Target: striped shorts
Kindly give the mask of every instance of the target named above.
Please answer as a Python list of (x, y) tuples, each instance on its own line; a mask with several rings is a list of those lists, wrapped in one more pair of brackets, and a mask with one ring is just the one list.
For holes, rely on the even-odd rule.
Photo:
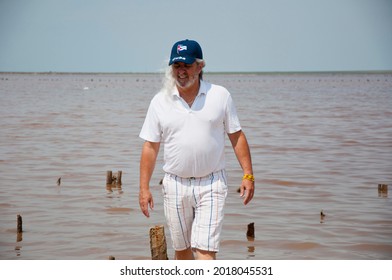
[(166, 219), (170, 232), (174, 250), (181, 251), (191, 247), (196, 248), (201, 250), (219, 252), (220, 236), (223, 222), (225, 201), (227, 194), (227, 183), (225, 170), (222, 170), (200, 178), (183, 178), (170, 174), (166, 173), (163, 182), (164, 209)]

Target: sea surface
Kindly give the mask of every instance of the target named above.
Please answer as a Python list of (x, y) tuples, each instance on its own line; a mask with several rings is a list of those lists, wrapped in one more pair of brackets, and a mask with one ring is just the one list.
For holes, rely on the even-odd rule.
[[(306, 73), (272, 74), (206, 74), (204, 80), (225, 86), (232, 94), (245, 133), (250, 144), (256, 180), (255, 198), (245, 207), (237, 191), (243, 174), (228, 141), (226, 146), (229, 186), (219, 259), (280, 259), (284, 260), (299, 259), (392, 259), (392, 73)], [(151, 259), (149, 228), (164, 223), (160, 180), (163, 176), (161, 152), (151, 183), (155, 207), (149, 220), (140, 213), (138, 202), (139, 162), (142, 140), (138, 137), (150, 100), (161, 86), (161, 74), (0, 74), (0, 259), (99, 260), (113, 256), (117, 259)], [(122, 171), (122, 186), (106, 187), (107, 170)], [(247, 225), (254, 222), (255, 239), (246, 238)], [(17, 234), (17, 215), (21, 215), (23, 223), (23, 234)], [(169, 259), (174, 257), (169, 234), (166, 229)], [(389, 184), (389, 192), (378, 192), (378, 184)]]

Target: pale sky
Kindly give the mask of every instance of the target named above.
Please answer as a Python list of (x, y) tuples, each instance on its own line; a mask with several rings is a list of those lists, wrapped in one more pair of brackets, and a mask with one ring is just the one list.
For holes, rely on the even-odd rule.
[(392, 0), (196, 0), (192, 1), (178, 0), (0, 0), (0, 71), (47, 72), (156, 72), (165, 67), (173, 44), (181, 39), (193, 39), (199, 42), (203, 49), (207, 72), (233, 72), (340, 71), (392, 70)]

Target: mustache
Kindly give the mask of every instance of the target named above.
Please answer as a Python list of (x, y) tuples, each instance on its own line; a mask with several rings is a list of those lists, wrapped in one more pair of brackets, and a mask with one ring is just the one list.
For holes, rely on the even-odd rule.
[(198, 74), (194, 74), (190, 76), (186, 74), (182, 74), (184, 75), (178, 75), (177, 77), (181, 79), (187, 78), (191, 78), (194, 79), (198, 78), (199, 75)]

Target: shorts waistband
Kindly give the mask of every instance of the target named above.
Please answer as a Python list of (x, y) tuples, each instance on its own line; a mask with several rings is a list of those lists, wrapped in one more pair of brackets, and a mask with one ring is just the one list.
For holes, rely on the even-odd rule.
[(179, 178), (181, 179), (192, 180), (207, 179), (213, 177), (215, 177), (221, 175), (225, 176), (225, 169), (223, 169), (218, 171), (212, 172), (204, 176), (200, 177), (182, 177), (174, 174), (168, 173), (164, 173), (168, 176), (172, 178)]

